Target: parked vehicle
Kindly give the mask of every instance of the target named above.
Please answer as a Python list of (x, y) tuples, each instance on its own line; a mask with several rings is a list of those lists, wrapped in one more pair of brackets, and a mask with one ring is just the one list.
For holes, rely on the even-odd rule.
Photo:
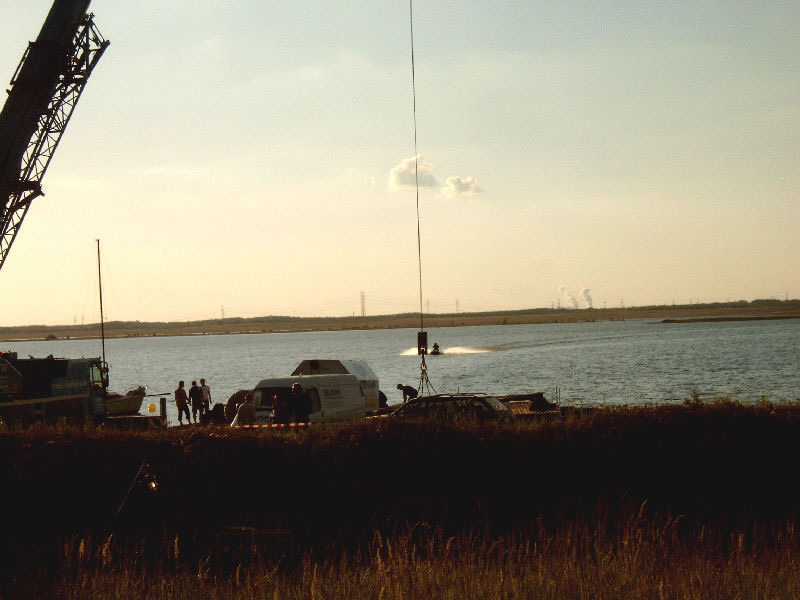
[(422, 396), (411, 399), (398, 408), (388, 416), (392, 418), (454, 422), (458, 421), (475, 422), (482, 422), (496, 420), (504, 421), (513, 419), (511, 410), (495, 397), (482, 394), (441, 394), (430, 396)]
[(79, 423), (85, 421), (98, 421), (106, 415), (105, 392), (108, 385), (108, 368), (100, 358), (85, 358), (73, 359), (48, 357), (44, 358), (18, 358), (16, 352), (0, 353), (0, 418), (7, 423), (25, 425), (33, 423)]
[(252, 391), (257, 423), (272, 423), (273, 396), (277, 394), (287, 405), (291, 405), (291, 388), (294, 383), (298, 383), (302, 386), (304, 395), (310, 407), (309, 423), (321, 423), (362, 419), (366, 417), (368, 401), (362, 385), (356, 376), (351, 374), (336, 374), (334, 375), (300, 375), (269, 378), (261, 380)]
[(377, 376), (364, 360), (308, 359), (302, 361), (292, 373), (293, 376), (304, 375), (350, 374), (356, 376), (361, 386), (365, 400), (365, 409), (370, 413), (378, 410), (380, 405), (379, 381)]
[(305, 403), (310, 410), (308, 421), (315, 424), (358, 420), (378, 412), (381, 400), (378, 377), (366, 363), (360, 360), (306, 359), (297, 366), (291, 375), (263, 379), (251, 390), (240, 390), (232, 395), (225, 405), (224, 414), (208, 419), (215, 422), (223, 418), (225, 423), (232, 423), (238, 407), (244, 400), (245, 395), (252, 394), (256, 417), (256, 424), (269, 424), (273, 422), (274, 395), (278, 395), (278, 403), (292, 408), (293, 403), (291, 389), (293, 384), (299, 383), (303, 389)]
[(558, 404), (547, 400), (542, 392), (534, 392), (536, 393), (519, 394), (500, 396), (496, 398), (508, 406), (516, 420), (528, 420), (557, 417), (561, 416), (560, 408)]

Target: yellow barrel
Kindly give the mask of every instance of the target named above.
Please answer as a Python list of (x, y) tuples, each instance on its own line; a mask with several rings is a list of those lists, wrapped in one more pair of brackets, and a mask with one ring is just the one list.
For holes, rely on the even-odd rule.
[(152, 413), (156, 412), (156, 404), (151, 402), (151, 403), (148, 404), (148, 410), (151, 414)]

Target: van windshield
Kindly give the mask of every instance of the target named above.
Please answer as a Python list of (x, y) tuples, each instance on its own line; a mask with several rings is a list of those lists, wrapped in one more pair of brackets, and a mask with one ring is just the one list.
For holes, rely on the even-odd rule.
[(257, 388), (254, 393), (254, 401), (256, 405), (256, 408), (262, 408), (271, 409), (273, 406), (273, 397), (277, 394), (279, 398), (288, 404), (291, 398), (291, 391), (290, 387), (267, 387), (263, 388)]

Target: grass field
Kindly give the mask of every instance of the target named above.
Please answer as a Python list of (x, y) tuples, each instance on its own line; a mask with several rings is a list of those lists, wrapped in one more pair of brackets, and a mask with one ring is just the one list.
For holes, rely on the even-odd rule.
[[(680, 406), (603, 408), (506, 428), (376, 421), (335, 428), (280, 433), (223, 429), (163, 431), (141, 433), (49, 428), (0, 432), (0, 471), (7, 517), (0, 543), (0, 594), (7, 597), (53, 594), (73, 598), (342, 598), (515, 598), (798, 598), (800, 574), (795, 458), (800, 451), (800, 403), (743, 405), (720, 398), (707, 404), (691, 400)], [(291, 532), (291, 551), (281, 563), (257, 561), (220, 573), (219, 532), (232, 525)], [(156, 484), (155, 491), (134, 478), (143, 461)]]

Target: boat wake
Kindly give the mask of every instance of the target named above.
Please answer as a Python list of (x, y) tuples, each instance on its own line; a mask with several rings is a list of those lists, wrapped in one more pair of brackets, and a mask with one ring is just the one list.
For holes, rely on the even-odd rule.
[[(477, 354), (482, 353), (487, 353), (493, 350), (489, 348), (471, 347), (454, 346), (456, 347), (448, 347), (441, 350), (441, 355)], [(401, 356), (413, 356), (417, 355), (417, 347), (412, 347), (400, 353)]]
[(493, 351), (489, 348), (469, 347), (463, 347), (457, 346), (447, 348), (442, 351), (445, 354), (470, 354), (487, 353)]

